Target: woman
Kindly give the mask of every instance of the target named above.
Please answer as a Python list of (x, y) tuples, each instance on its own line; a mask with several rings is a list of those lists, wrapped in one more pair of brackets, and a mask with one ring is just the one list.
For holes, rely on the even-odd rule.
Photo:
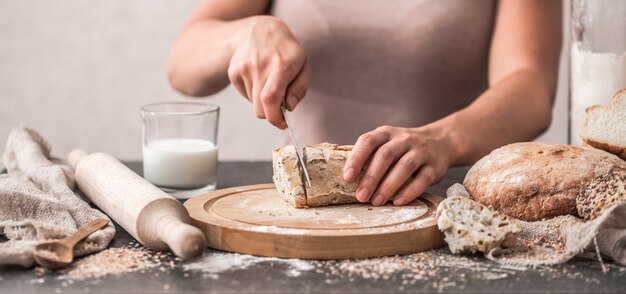
[(449, 166), (470, 165), (492, 150), (508, 143), (531, 140), (543, 132), (550, 124), (553, 99), (556, 89), (561, 38), (561, 1), (529, 0), (424, 0), (418, 1), (294, 0), (204, 0), (191, 16), (172, 48), (168, 71), (171, 84), (182, 93), (193, 96), (206, 96), (218, 92), (230, 83), (251, 102), (257, 116), (282, 129), (287, 127), (279, 109), (284, 96), (288, 110), (295, 111), (292, 116), (302, 143), (309, 144), (324, 141), (355, 145), (343, 171), (344, 180), (353, 181), (369, 157), (371, 161), (357, 190), (357, 199), (379, 206), (391, 200), (396, 206), (409, 203), (444, 176)]

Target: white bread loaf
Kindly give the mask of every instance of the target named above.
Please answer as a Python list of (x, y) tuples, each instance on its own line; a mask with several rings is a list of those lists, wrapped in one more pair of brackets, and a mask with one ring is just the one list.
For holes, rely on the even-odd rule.
[(515, 220), (510, 219), (503, 215), (492, 211), (486, 207), (468, 198), (459, 196), (450, 196), (440, 203), (437, 209), (437, 220), (438, 228), (444, 233), (446, 241), (452, 253), (472, 252), (473, 253), (477, 251), (487, 253), (496, 248), (503, 247), (509, 247), (515, 245), (516, 235), (520, 230)]
[(590, 182), (607, 174), (616, 168), (626, 168), (626, 161), (622, 160), (614, 155), (598, 149), (565, 145), (554, 145), (528, 142), (512, 144), (496, 149), (476, 163), (470, 170), (466, 176), (463, 184), (474, 200), (494, 210), (505, 214), (511, 217), (527, 221), (533, 221), (565, 214), (577, 215), (576, 198), (579, 192), (587, 186)]
[(289, 146), (275, 149), (273, 153), (273, 166), (274, 174), (273, 179), (278, 191), (287, 202), (298, 208), (352, 203), (359, 202), (356, 198), (356, 190), (364, 171), (352, 182), (348, 183), (343, 180), (342, 170), (352, 146), (339, 146), (335, 144), (323, 143), (305, 147), (303, 153), (305, 164), (311, 180), (311, 187), (306, 186), (303, 173), (299, 167), (294, 146)]
[(580, 128), (580, 135), (582, 140), (587, 144), (595, 148), (602, 149), (616, 155), (625, 160), (626, 160), (626, 89), (622, 89), (614, 95), (608, 107), (598, 106), (598, 105), (587, 108), (585, 116)]

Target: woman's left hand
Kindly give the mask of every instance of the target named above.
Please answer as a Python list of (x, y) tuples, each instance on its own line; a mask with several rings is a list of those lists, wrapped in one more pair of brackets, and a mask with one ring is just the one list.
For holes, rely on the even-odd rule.
[[(434, 130), (426, 128), (404, 128), (384, 126), (360, 136), (349, 156), (343, 170), (343, 179), (349, 182), (355, 180), (362, 168), (371, 157), (371, 160), (357, 189), (356, 196), (359, 201), (364, 202), (370, 201), (374, 206), (383, 206), (388, 200), (393, 200), (394, 205), (404, 205), (415, 199), (423, 193), (427, 187), (440, 181), (445, 174), (452, 160), (453, 146), (444, 132)], [(403, 188), (403, 184), (409, 180), (407, 184)]]

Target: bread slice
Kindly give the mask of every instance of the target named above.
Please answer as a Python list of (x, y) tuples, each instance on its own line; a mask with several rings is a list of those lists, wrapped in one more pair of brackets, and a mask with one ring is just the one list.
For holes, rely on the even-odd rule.
[(579, 192), (593, 180), (606, 174), (614, 168), (621, 168), (626, 169), (626, 161), (622, 160), (616, 156), (607, 152), (593, 148), (566, 145), (546, 144), (533, 142), (511, 144), (497, 149), (474, 164), (466, 176), (463, 183), (467, 190), (471, 195), (472, 199), (494, 210), (520, 220), (533, 221), (565, 214), (577, 215), (576, 198)]
[(626, 160), (626, 89), (622, 89), (614, 95), (608, 107), (599, 106), (597, 105), (587, 108), (585, 116), (580, 128), (580, 135), (582, 140), (587, 144), (595, 148), (601, 149), (614, 154), (625, 160)]
[(578, 214), (586, 220), (592, 220), (603, 214), (604, 211), (616, 205), (626, 202), (626, 170), (622, 169), (615, 169), (604, 176), (594, 180), (584, 189), (579, 193), (576, 199)]
[(311, 207), (328, 205), (354, 203), (359, 201), (356, 198), (356, 190), (364, 172), (362, 172), (357, 179), (349, 183), (343, 180), (342, 174), (342, 170), (348, 157), (349, 152), (352, 150), (352, 146), (339, 146), (336, 144), (323, 143), (315, 145), (304, 147), (304, 155), (306, 167), (311, 179), (311, 187), (307, 187), (307, 205)]
[(520, 229), (515, 220), (510, 219), (502, 214), (492, 211), (488, 208), (468, 198), (459, 196), (450, 196), (439, 204), (436, 215), (438, 227), (445, 235), (445, 239), (452, 253), (471, 252), (473, 253), (477, 251), (487, 253), (496, 248), (503, 247), (510, 247), (515, 244), (516, 236)]
[(299, 208), (307, 206), (306, 192), (303, 185), (302, 178), (302, 172), (298, 163), (295, 147), (290, 145), (283, 148), (278, 148), (274, 149), (272, 154), (273, 160), (273, 180), (280, 195), (289, 203), (293, 206)]

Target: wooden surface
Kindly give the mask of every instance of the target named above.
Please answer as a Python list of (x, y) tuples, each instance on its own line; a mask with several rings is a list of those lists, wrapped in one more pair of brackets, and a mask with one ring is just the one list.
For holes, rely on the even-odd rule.
[(391, 204), (381, 207), (374, 207), (368, 204), (351, 204), (299, 209), (291, 206), (280, 197), (273, 184), (262, 184), (219, 190), (192, 198), (185, 203), (194, 224), (206, 234), (209, 247), (227, 251), (264, 256), (311, 259), (333, 259), (370, 257), (412, 253), (443, 246), (443, 235), (437, 230), (434, 216), (438, 203), (444, 198), (428, 194), (424, 195), (407, 206), (397, 207)]
[(81, 150), (75, 150), (69, 155), (68, 160), (75, 171), (75, 179), (78, 187), (82, 193), (140, 242), (148, 248), (161, 251), (170, 250), (183, 259), (191, 259), (200, 255), (205, 247), (205, 240), (203, 234), (196, 228), (189, 225), (190, 219), (188, 214), (180, 202), (153, 185), (112, 157), (103, 153), (96, 153), (88, 154)]

